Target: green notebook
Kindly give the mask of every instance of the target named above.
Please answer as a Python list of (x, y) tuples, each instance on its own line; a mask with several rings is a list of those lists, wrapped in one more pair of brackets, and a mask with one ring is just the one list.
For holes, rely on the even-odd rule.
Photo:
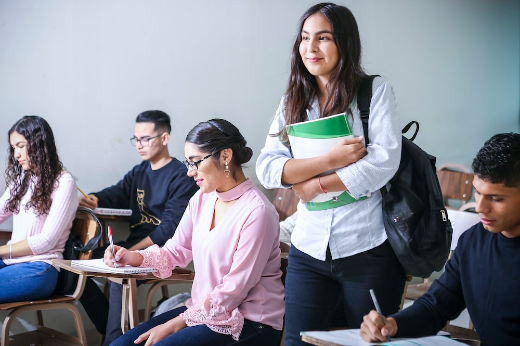
[[(310, 158), (320, 156), (330, 151), (332, 147), (344, 139), (352, 136), (352, 131), (348, 121), (346, 113), (343, 113), (332, 116), (286, 126), (293, 157), (299, 159)], [(332, 192), (325, 194), (321, 194), (311, 201), (307, 202), (307, 208), (314, 211), (334, 208), (354, 202), (366, 198), (366, 197), (356, 200), (346, 192)], [(333, 172), (327, 172), (321, 175), (326, 175)]]

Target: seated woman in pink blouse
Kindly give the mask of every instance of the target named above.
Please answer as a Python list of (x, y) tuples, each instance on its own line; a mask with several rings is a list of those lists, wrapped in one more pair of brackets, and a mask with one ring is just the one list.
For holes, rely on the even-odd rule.
[(11, 239), (7, 245), (0, 246), (0, 303), (17, 301), (42, 299), (51, 295), (55, 289), (59, 270), (51, 265), (51, 259), (61, 259), (65, 244), (69, 234), (78, 204), (76, 185), (71, 175), (65, 171), (57, 153), (53, 133), (49, 125), (43, 118), (36, 116), (26, 116), (16, 122), (8, 132), (10, 146), (10, 150), (6, 171), (6, 190), (0, 199), (0, 224), (13, 216), (13, 229)]
[(226, 120), (214, 119), (198, 124), (187, 135), (185, 146), (186, 164), (189, 176), (193, 177), (200, 189), (191, 199), (173, 237), (161, 248), (156, 245), (141, 251), (131, 251), (115, 246), (116, 255), (115, 260), (108, 248), (105, 254), (105, 263), (110, 264), (154, 267), (159, 269), (156, 275), (162, 278), (169, 277), (175, 266), (185, 267), (193, 260), (196, 274), (192, 289), (192, 297), (185, 306), (162, 314), (129, 331), (110, 345), (118, 345), (277, 345), (280, 341), (284, 311), (284, 288), (281, 281), (278, 215), (274, 207), (250, 180), (245, 177), (241, 166), (252, 158), (252, 151), (237, 128)]

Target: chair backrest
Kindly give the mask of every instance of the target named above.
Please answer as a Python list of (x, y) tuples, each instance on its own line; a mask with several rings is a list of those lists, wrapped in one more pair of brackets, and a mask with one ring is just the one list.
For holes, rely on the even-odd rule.
[(443, 165), (437, 170), (437, 174), (445, 204), (448, 206), (448, 200), (460, 200), (462, 204), (468, 203), (472, 196), (473, 187), (472, 183), (474, 175), (468, 172), (453, 170), (461, 168), (456, 164), (453, 168), (447, 165)]
[[(100, 230), (100, 225), (90, 214), (78, 211), (74, 220), (71, 230), (71, 234), (75, 234), (81, 242), (82, 244), (86, 244), (98, 234)], [(91, 259), (92, 251), (84, 252), (79, 253), (78, 259), (83, 260)]]
[(271, 201), (275, 207), (279, 215), (281, 221), (285, 220), (289, 216), (296, 212), (299, 201), (298, 197), (293, 193), (295, 192), (291, 189), (278, 188), (273, 190), (272, 199)]
[[(92, 249), (95, 247), (102, 234), (102, 224), (92, 210), (80, 207), (77, 212), (63, 253), (64, 259), (69, 260), (77, 259), (82, 260), (90, 259), (92, 255)], [(59, 273), (56, 288), (54, 293), (60, 295), (71, 295), (75, 297), (79, 297), (83, 291), (84, 285), (85, 277), (62, 269)]]

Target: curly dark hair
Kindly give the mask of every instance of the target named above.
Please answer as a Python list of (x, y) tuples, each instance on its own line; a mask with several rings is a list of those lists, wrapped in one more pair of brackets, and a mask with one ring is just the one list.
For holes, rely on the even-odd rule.
[(483, 180), (495, 184), (503, 183), (506, 187), (513, 187), (520, 188), (520, 134), (516, 133), (502, 133), (493, 136), (485, 142), (484, 146), (480, 149), (472, 163), (472, 167), (474, 174)]
[[(337, 65), (327, 86), (327, 95), (322, 116), (322, 118), (347, 111), (350, 115), (349, 106), (356, 96), (357, 91), (363, 79), (367, 76), (361, 65), (361, 42), (357, 23), (353, 14), (348, 8), (331, 3), (320, 3), (309, 8), (299, 20), (297, 36), (293, 46), (291, 62), (291, 71), (286, 92), (285, 105), (285, 120), (287, 125), (297, 123), (307, 120), (306, 111), (310, 106), (317, 92), (317, 83), (315, 78), (306, 68), (300, 55), (299, 49), (302, 39), (301, 33), (305, 21), (311, 16), (319, 12), (331, 23), (333, 37), (340, 57)], [(285, 129), (280, 134), (283, 140), (287, 139)]]
[(27, 159), (29, 163), (29, 169), (24, 172), (22, 167), (15, 157), (13, 146), (9, 143), (7, 166), (5, 173), (6, 179), (6, 188), (10, 188), (11, 192), (10, 199), (6, 202), (5, 210), (17, 214), (20, 209), (20, 203), (30, 186), (33, 179), (34, 185), (30, 200), (25, 206), (25, 210), (33, 209), (36, 215), (44, 215), (48, 213), (51, 207), (52, 201), (51, 195), (55, 188), (59, 177), (64, 169), (63, 165), (59, 158), (52, 130), (48, 123), (42, 118), (38, 116), (25, 116), (17, 121), (8, 132), (8, 143), (12, 133), (15, 132), (25, 137), (27, 141), (26, 151)]

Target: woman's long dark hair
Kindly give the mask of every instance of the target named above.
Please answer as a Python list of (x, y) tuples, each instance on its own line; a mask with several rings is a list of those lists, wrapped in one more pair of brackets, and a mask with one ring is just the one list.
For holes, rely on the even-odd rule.
[[(331, 23), (333, 36), (339, 55), (339, 61), (332, 73), (331, 78), (327, 85), (327, 92), (326, 99), (321, 117), (325, 117), (347, 111), (350, 113), (349, 106), (355, 97), (358, 88), (366, 74), (361, 66), (361, 42), (357, 23), (351, 11), (346, 7), (330, 3), (320, 3), (309, 8), (299, 20), (297, 36), (293, 48), (291, 62), (291, 72), (285, 98), (285, 124), (293, 124), (307, 120), (306, 113), (317, 93), (317, 83), (315, 78), (307, 69), (304, 64), (299, 51), (301, 40), (301, 32), (305, 21), (314, 14), (319, 12)], [(286, 138), (285, 130), (281, 132), (282, 139)]]
[(233, 155), (230, 164), (233, 177), (236, 181), (235, 170), (252, 159), (253, 152), (251, 148), (247, 147), (247, 142), (236, 126), (224, 119), (212, 119), (205, 122), (202, 122), (195, 126), (188, 134), (186, 138), (186, 142), (194, 144), (199, 150), (212, 154), (213, 158), (220, 159), (220, 152), (224, 149), (231, 148)]
[(9, 142), (7, 165), (5, 173), (6, 177), (6, 187), (11, 189), (11, 195), (5, 206), (5, 210), (15, 213), (19, 213), (20, 203), (24, 195), (26, 194), (32, 179), (34, 179), (34, 187), (32, 192), (30, 201), (25, 205), (25, 210), (33, 209), (36, 215), (43, 215), (48, 214), (52, 203), (51, 195), (56, 186), (57, 180), (64, 168), (58, 156), (53, 134), (52, 130), (48, 123), (42, 118), (38, 116), (25, 116), (17, 121), (8, 132), (8, 141), (12, 133), (16, 132), (25, 137), (27, 141), (26, 152), (29, 168), (24, 174), (22, 167), (14, 156), (14, 149)]

